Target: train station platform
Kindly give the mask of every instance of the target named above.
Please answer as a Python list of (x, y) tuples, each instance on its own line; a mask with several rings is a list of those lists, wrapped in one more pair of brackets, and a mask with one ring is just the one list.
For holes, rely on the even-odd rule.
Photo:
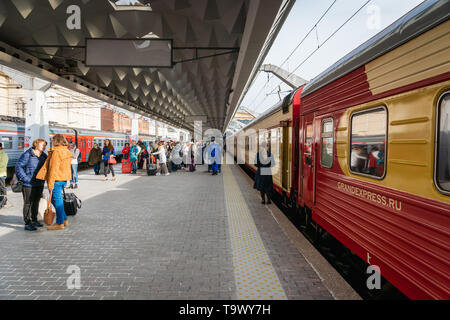
[[(0, 210), (0, 299), (59, 299), (137, 299), (206, 300), (255, 299), (259, 300), (308, 299), (361, 299), (354, 291), (298, 231), (275, 205), (262, 205), (258, 194), (252, 187), (252, 181), (238, 166), (226, 165), (218, 176), (208, 174), (205, 166), (197, 166), (197, 172), (179, 171), (168, 176), (147, 176), (143, 170), (136, 175), (117, 174), (117, 181), (104, 181), (102, 176), (95, 176), (91, 169), (80, 173), (79, 188), (72, 191), (84, 202), (77, 216), (69, 217), (69, 225), (65, 230), (48, 231), (45, 227), (33, 232), (24, 232), (23, 227), (21, 194), (8, 193), (8, 204)], [(69, 289), (67, 284), (74, 265), (80, 272), (80, 289)]]

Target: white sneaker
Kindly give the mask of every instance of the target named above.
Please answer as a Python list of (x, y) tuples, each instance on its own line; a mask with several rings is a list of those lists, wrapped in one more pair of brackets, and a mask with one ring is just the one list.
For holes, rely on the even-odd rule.
[(170, 174), (170, 173), (166, 173), (165, 176), (171, 175)]
[(161, 175), (158, 171), (158, 173), (156, 173), (156, 176), (160, 176)]

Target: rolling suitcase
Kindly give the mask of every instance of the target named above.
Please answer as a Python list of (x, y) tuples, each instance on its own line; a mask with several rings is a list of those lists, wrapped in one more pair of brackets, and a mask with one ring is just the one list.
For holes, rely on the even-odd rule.
[(148, 176), (152, 176), (156, 175), (157, 170), (156, 165), (156, 164), (149, 163), (147, 167), (147, 172)]
[(132, 162), (128, 160), (123, 159), (122, 162), (122, 173), (131, 173), (132, 169)]
[(82, 201), (78, 199), (78, 197), (73, 193), (65, 193), (64, 188), (63, 191), (63, 197), (64, 209), (67, 216), (73, 216), (77, 214), (78, 209), (82, 208), (81, 207)]

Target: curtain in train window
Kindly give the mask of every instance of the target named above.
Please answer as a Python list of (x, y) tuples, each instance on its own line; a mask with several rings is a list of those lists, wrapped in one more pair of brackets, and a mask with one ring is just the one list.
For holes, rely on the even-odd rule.
[(387, 110), (383, 107), (379, 107), (366, 111), (356, 113), (352, 116), (351, 123), (351, 131), (350, 170), (354, 173), (366, 175), (377, 178), (383, 177), (385, 172), (385, 159), (386, 145), (387, 123)]
[(313, 140), (312, 136), (313, 132), (313, 128), (312, 125), (307, 125), (306, 132), (304, 148), (305, 163), (310, 166), (312, 165), (312, 155), (311, 157), (312, 149), (312, 144)]
[(450, 193), (450, 93), (446, 93), (440, 100), (438, 112), (439, 115), (438, 120), (438, 137), (437, 150), (436, 177), (436, 181), (440, 189)]
[(326, 168), (331, 168), (333, 161), (333, 146), (334, 142), (333, 127), (333, 119), (329, 118), (322, 121), (321, 144), (321, 165)]

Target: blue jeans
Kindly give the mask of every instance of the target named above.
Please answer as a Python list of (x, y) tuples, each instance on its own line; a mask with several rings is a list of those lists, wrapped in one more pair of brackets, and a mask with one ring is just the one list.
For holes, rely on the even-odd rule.
[(72, 180), (70, 181), (71, 185), (73, 182), (78, 183), (78, 176), (77, 172), (78, 164), (73, 164), (71, 165), (72, 171)]
[(56, 210), (56, 223), (59, 224), (63, 224), (66, 219), (67, 221), (67, 217), (65, 212), (64, 207), (62, 192), (67, 183), (66, 181), (55, 181), (54, 188), (52, 193), (52, 197), (51, 201)]
[(213, 165), (212, 163), (212, 168), (213, 174), (217, 174), (218, 169), (218, 165), (215, 161)]
[(94, 163), (93, 169), (94, 167), (94, 171), (97, 175), (100, 171), (100, 162), (99, 162), (95, 164)]
[(132, 163), (132, 171), (135, 172), (136, 172), (137, 168), (137, 161), (135, 160), (136, 161), (131, 161)]

